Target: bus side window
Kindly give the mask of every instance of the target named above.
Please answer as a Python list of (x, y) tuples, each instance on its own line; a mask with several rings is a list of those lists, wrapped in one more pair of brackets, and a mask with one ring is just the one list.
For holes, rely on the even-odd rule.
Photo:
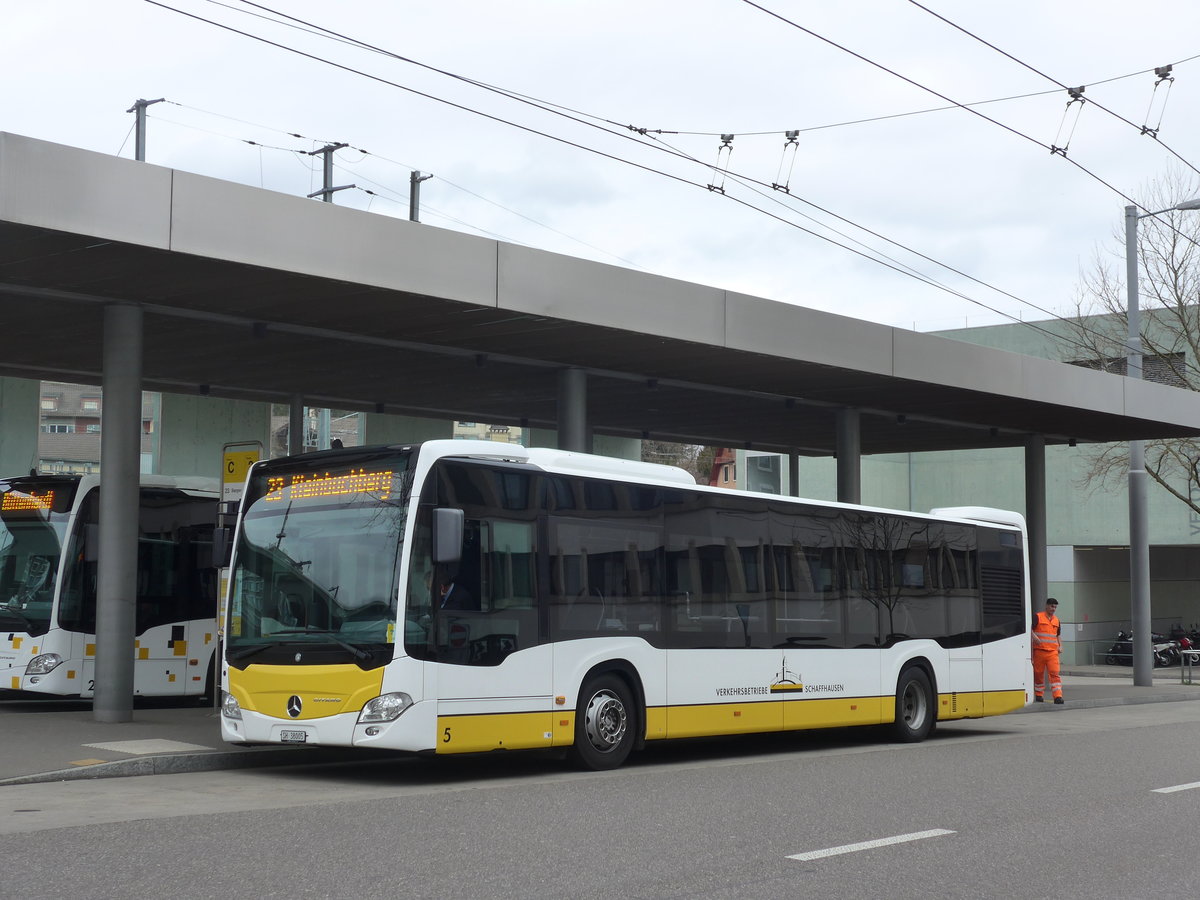
[(97, 591), (98, 577), (98, 489), (92, 489), (80, 504), (79, 519), (80, 525), (69, 543), (70, 559), (60, 601), (59, 624), (67, 630), (94, 634), (96, 626)]
[(177, 491), (145, 489), (140, 493), (136, 628), (138, 634), (153, 626), (214, 617), (216, 610), (215, 572), (203, 562), (211, 563), (211, 553), (201, 554), (197, 539), (211, 541), (214, 512), (213, 500), (193, 497)]
[[(435, 494), (422, 495), (422, 505), (463, 509), (465, 516), (461, 557), (457, 562), (432, 566), (432, 623), (422, 618), (423, 577), (409, 581), (409, 620), (406, 624), (406, 646), (413, 655), (453, 664), (488, 666), (499, 665), (512, 653), (541, 643), (536, 576), (536, 535), (537, 507), (530, 474), (447, 462), (440, 465)], [(429, 512), (420, 510), (414, 547), (418, 555), (424, 554)], [(453, 591), (442, 606), (440, 587), (452, 580), (464, 599), (455, 604)], [(419, 558), (414, 567), (425, 570)]]

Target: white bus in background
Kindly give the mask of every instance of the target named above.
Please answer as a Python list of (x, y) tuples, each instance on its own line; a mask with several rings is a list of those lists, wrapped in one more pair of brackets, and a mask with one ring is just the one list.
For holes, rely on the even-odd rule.
[(257, 463), (249, 473), (234, 546), (223, 662), (222, 731), (234, 743), (303, 743), (451, 754), (529, 748), (563, 748), (587, 768), (613, 768), (650, 740), (861, 725), (885, 725), (898, 741), (922, 741), (940, 720), (997, 715), (1030, 702), (1029, 598), (1025, 525), (1018, 514), (970, 507), (925, 515), (701, 487), (680, 469), (574, 453), (467, 441), (434, 441), (419, 445), (329, 451)]
[[(47, 475), (0, 479), (0, 690), (90, 698), (94, 692), (98, 527), (100, 476)], [(211, 695), (216, 633), (216, 574), (211, 555), (219, 492), (216, 479), (142, 476), (140, 486), (134, 679), (134, 694), (145, 696)]]

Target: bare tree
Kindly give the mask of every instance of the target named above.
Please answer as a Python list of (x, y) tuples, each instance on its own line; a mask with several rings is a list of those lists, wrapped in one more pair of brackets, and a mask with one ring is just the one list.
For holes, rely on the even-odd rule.
[[(1172, 210), (1140, 220), (1137, 246), (1144, 379), (1196, 390), (1200, 387), (1200, 214)], [(1061, 349), (1066, 361), (1120, 374), (1126, 373), (1128, 323), (1125, 266), (1125, 237), (1123, 231), (1114, 235), (1116, 248), (1108, 253), (1098, 252), (1090, 269), (1083, 273), (1077, 299), (1077, 317), (1068, 321), (1068, 335)], [(1146, 470), (1151, 479), (1200, 515), (1200, 438), (1147, 441), (1145, 447)], [(1088, 486), (1114, 485), (1128, 474), (1128, 449), (1125, 444), (1099, 445), (1089, 450), (1091, 464), (1084, 480)], [(1146, 211), (1164, 210), (1200, 194), (1200, 182), (1175, 171), (1152, 183), (1141, 202)]]
[(684, 469), (694, 476), (699, 483), (707, 484), (710, 478), (714, 449), (700, 445), (682, 444), (648, 439), (642, 441), (641, 460), (676, 466)]

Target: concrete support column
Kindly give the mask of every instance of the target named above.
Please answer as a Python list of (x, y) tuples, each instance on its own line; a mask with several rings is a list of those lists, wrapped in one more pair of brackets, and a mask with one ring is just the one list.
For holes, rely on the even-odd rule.
[(447, 440), (453, 438), (453, 420), (406, 416), (377, 413), (364, 413), (362, 420), (362, 429), (360, 433), (360, 445), (365, 446), (391, 444), (411, 444), (431, 440)]
[(837, 496), (837, 501), (856, 504), (861, 503), (861, 447), (860, 414), (856, 409), (842, 409), (837, 411), (836, 420)]
[(559, 376), (557, 407), (558, 429), (558, 449), (582, 452), (591, 452), (587, 413), (587, 373), (582, 369), (572, 367), (561, 370)]
[(38, 380), (0, 377), (0, 470), (7, 475), (27, 474), (39, 467), (38, 445), (40, 384)]
[(788, 495), (795, 497), (799, 497), (799, 453), (797, 449), (791, 448), (788, 455)]
[(1153, 686), (1153, 656), (1149, 553), (1148, 496), (1148, 476), (1145, 469), (1144, 441), (1130, 441), (1129, 446), (1128, 502), (1129, 510), (1131, 621), (1133, 637), (1133, 685), (1138, 686)]
[(1030, 577), (1031, 605), (1034, 611), (1042, 609), (1048, 594), (1047, 567), (1047, 524), (1045, 438), (1040, 435), (1031, 435), (1026, 438), (1025, 449), (1025, 514), (1029, 546), (1029, 557), (1028, 564)]
[(304, 452), (304, 408), (302, 395), (293, 395), (290, 400), (289, 409), (288, 455), (294, 455)]
[(131, 721), (134, 686), (134, 654), (136, 611), (143, 334), (143, 314), (140, 306), (114, 305), (105, 307), (103, 333), (101, 464), (102, 485), (100, 490), (94, 715), (96, 721), (113, 723)]

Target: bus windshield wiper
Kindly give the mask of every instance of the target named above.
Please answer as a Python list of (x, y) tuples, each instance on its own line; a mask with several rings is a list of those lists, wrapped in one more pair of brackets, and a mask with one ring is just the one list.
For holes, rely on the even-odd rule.
[(241, 649), (230, 654), (229, 661), (239, 661), (249, 657), (269, 648), (276, 646), (276, 644), (269, 643), (265, 643)]
[(14, 607), (6, 605), (0, 605), (0, 617), (9, 617), (17, 619), (25, 625), (27, 629), (31, 629), (35, 626), (32, 620)]
[(371, 658), (372, 653), (339, 638), (336, 633), (330, 630), (307, 627), (306, 628), (292, 629), (272, 632), (273, 635), (284, 634), (317, 634), (329, 637), (332, 642), (352, 653), (356, 659), (362, 660)]

